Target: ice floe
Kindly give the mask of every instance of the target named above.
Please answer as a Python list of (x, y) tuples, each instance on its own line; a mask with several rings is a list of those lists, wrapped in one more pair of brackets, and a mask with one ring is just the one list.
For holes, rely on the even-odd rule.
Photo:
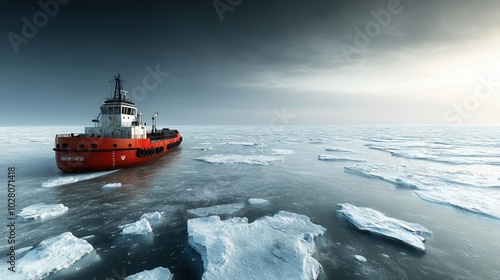
[(407, 222), (386, 216), (380, 212), (370, 208), (358, 207), (345, 203), (347, 204), (337, 204), (341, 208), (336, 211), (346, 217), (354, 226), (363, 231), (366, 231), (392, 239), (397, 240), (403, 243), (421, 251), (425, 251), (425, 236), (430, 236), (433, 232), (418, 224)]
[(260, 147), (264, 147), (267, 145), (263, 143), (249, 142), (226, 142), (225, 144), (229, 145), (233, 145), (248, 146)]
[(234, 213), (242, 209), (245, 205), (242, 203), (230, 203), (232, 204), (213, 205), (215, 206), (206, 207), (191, 209), (187, 210), (188, 213), (195, 216), (200, 217), (204, 217), (212, 215), (229, 215)]
[(98, 172), (88, 174), (70, 175), (64, 175), (60, 177), (56, 178), (50, 179), (44, 182), (42, 182), (41, 186), (49, 188), (49, 187), (53, 187), (65, 185), (77, 182), (91, 179), (109, 174), (117, 171), (118, 170), (114, 170), (110, 171)]
[(294, 153), (294, 151), (289, 149), (272, 149), (272, 153), (270, 154), (275, 155), (290, 155)]
[(207, 146), (195, 146), (197, 147), (192, 147), (192, 149), (197, 150), (205, 151), (209, 150), (213, 150), (213, 147)]
[(41, 204), (36, 204), (23, 208), (17, 216), (24, 220), (29, 220), (44, 219), (61, 215), (68, 211), (68, 207), (67, 207), (62, 204), (47, 204), (39, 203)]
[(417, 190), (416, 192), (418, 196), (427, 201), (451, 206), (477, 214), (500, 220), (500, 190), (496, 189), (482, 189), (462, 187), (442, 187), (438, 188), (432, 188), (421, 190)]
[(196, 159), (204, 162), (216, 164), (229, 164), (240, 163), (254, 165), (268, 165), (273, 162), (278, 162), (284, 160), (280, 157), (261, 155), (249, 155), (227, 154), (216, 154), (214, 155), (207, 156), (196, 158)]
[(312, 223), (308, 217), (290, 212), (281, 211), (273, 216), (268, 216), (258, 219), (252, 223), (248, 223), (248, 218), (233, 218), (223, 221), (217, 216), (213, 216), (188, 220), (188, 240), (190, 245), (201, 255), (205, 271), (203, 275), (203, 279), (303, 279), (317, 279), (321, 270), (321, 264), (312, 256), (315, 252), (314, 238), (323, 234), (326, 229), (321, 226)]
[(390, 153), (391, 155), (410, 159), (424, 160), (452, 164), (483, 164), (500, 165), (500, 160), (497, 159), (500, 157), (500, 149), (493, 147), (483, 147), (445, 145), (425, 142), (412, 142), (408, 143), (404, 142), (397, 142), (386, 144), (365, 144), (368, 148), (382, 151)]
[(156, 211), (157, 212), (145, 213), (142, 215), (141, 215), (140, 219), (145, 219), (149, 221), (150, 222), (160, 220), (162, 216), (161, 213)]
[[(399, 186), (415, 190), (418, 196), (426, 201), (448, 205), (477, 214), (486, 216), (491, 218), (500, 219), (500, 190), (496, 186), (496, 181), (480, 171), (474, 171), (478, 174), (471, 174), (470, 171), (460, 170), (448, 170), (446, 169), (435, 171), (429, 169), (421, 170), (404, 166), (376, 165), (359, 165), (355, 166), (344, 167), (345, 171), (360, 175), (379, 179), (393, 183)], [(475, 187), (482, 185), (484, 187)]]
[(126, 235), (141, 235), (151, 233), (152, 231), (150, 224), (147, 219), (143, 218), (133, 223), (122, 225), (118, 227), (122, 229), (122, 232), (119, 234)]
[(0, 279), (20, 279), (24, 280), (33, 279), (42, 279), (46, 277), (50, 274), (71, 266), (77, 261), (94, 250), (92, 246), (86, 241), (76, 237), (70, 232), (66, 232), (57, 236), (49, 238), (43, 241), (34, 249), (27, 252), (25, 256), (19, 259), (16, 263), (16, 273), (3, 269), (0, 272)]
[(366, 160), (354, 158), (348, 157), (339, 156), (325, 155), (318, 155), (318, 160), (327, 161), (344, 162), (348, 161), (355, 162), (363, 162)]
[(161, 267), (158, 267), (151, 270), (146, 270), (129, 276), (124, 279), (127, 280), (170, 280), (173, 278), (173, 274), (169, 271), (169, 269)]
[(162, 213), (155, 211), (157, 212), (143, 213), (137, 222), (131, 223), (119, 226), (119, 227), (123, 231), (119, 234), (126, 235), (141, 235), (151, 233), (153, 229), (152, 230), (151, 224), (155, 225), (157, 223), (162, 219)]
[(354, 255), (354, 257), (357, 261), (365, 263), (363, 262), (367, 262), (367, 260), (364, 256), (358, 255)]
[(353, 152), (352, 150), (339, 147), (329, 147), (324, 149), (326, 150), (324, 151), (335, 152)]
[(118, 182), (119, 183), (110, 183), (106, 184), (101, 188), (117, 188), (121, 187), (122, 184)]
[(248, 201), (249, 203), (253, 205), (262, 204), (268, 203), (269, 201), (265, 199), (257, 198), (250, 198)]

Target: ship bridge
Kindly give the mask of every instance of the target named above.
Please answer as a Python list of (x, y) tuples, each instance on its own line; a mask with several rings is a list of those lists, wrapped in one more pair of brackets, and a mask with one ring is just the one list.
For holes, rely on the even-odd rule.
[(86, 134), (92, 137), (115, 138), (143, 139), (147, 137), (147, 133), (145, 125), (142, 122), (142, 114), (138, 112), (136, 105), (131, 100), (127, 98), (127, 91), (123, 90), (122, 82), (123, 84), (122, 75), (118, 74), (114, 77), (115, 89), (113, 97), (106, 99), (104, 103), (100, 108), (100, 112), (96, 119), (92, 120), (96, 125), (93, 127), (85, 127), (85, 134)]

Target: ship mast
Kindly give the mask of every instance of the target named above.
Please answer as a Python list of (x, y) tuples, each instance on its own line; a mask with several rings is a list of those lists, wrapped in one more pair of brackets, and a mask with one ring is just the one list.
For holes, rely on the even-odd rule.
[(125, 80), (122, 80), (122, 75), (119, 73), (115, 75), (114, 79), (115, 83), (115, 87), (113, 99), (114, 100), (122, 101), (121, 91), (123, 90), (122, 82), (125, 82)]

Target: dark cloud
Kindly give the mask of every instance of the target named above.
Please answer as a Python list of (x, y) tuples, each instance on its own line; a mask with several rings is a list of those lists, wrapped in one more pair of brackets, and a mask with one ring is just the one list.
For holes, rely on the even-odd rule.
[[(495, 1), (472, 2), (447, 0), (433, 1), (386, 0), (364, 1), (300, 1), (296, 0), (254, 1), (244, 0), (231, 11), (224, 12), (222, 21), (213, 5), (214, 1), (91, 1), (73, 0), (59, 7), (59, 11), (25, 43), (19, 44), (17, 55), (8, 37), (10, 33), (22, 35), (23, 17), (31, 21), (36, 13), (42, 11), (38, 1), (9, 1), (5, 2), (1, 14), (0, 34), (4, 36), (0, 46), (2, 72), (0, 94), (11, 104), (0, 113), (2, 119), (11, 119), (13, 124), (31, 124), (33, 115), (43, 107), (43, 116), (35, 119), (34, 124), (83, 124), (92, 118), (104, 96), (110, 92), (107, 82), (117, 70), (126, 76), (128, 90), (141, 85), (148, 68), (159, 67), (170, 74), (143, 98), (137, 102), (146, 113), (164, 110), (164, 120), (180, 123), (227, 123), (229, 119), (235, 123), (267, 123), (274, 109), (288, 106), (296, 111), (313, 110), (331, 111), (331, 117), (325, 117), (333, 122), (337, 112), (346, 112), (342, 119), (348, 122), (350, 109), (356, 122), (363, 121), (358, 112), (381, 110), (381, 120), (390, 107), (406, 106), (411, 103), (430, 108), (428, 101), (407, 93), (412, 90), (400, 85), (406, 82), (418, 83), (422, 73), (408, 67), (426, 59), (485, 41), (498, 30), (500, 20), (496, 14), (500, 5)], [(362, 49), (355, 44), (356, 26), (365, 31), (366, 24), (375, 20), (372, 11), (377, 13), (397, 4), (400, 9)], [(396, 84), (393, 89), (408, 95), (395, 98), (380, 95), (390, 83)], [(342, 43), (356, 47), (359, 51), (346, 58)], [(381, 96), (387, 99), (384, 106), (370, 107)], [(415, 116), (401, 121), (416, 122), (419, 117)], [(394, 109), (396, 113), (386, 116), (392, 118), (402, 110)], [(307, 122), (307, 116), (300, 116), (303, 123)], [(367, 123), (373, 117), (366, 115)]]

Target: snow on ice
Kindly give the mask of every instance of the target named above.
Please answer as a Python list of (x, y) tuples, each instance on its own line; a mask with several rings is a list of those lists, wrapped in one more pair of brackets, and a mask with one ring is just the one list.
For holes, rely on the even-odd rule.
[(67, 207), (62, 204), (47, 204), (39, 203), (41, 204), (36, 204), (23, 208), (18, 215), (18, 217), (24, 220), (29, 220), (44, 219), (61, 215), (68, 211), (68, 207)]
[(354, 226), (363, 231), (366, 231), (383, 236), (388, 238), (397, 240), (421, 251), (425, 251), (425, 244), (424, 246), (425, 236), (430, 236), (432, 232), (419, 224), (411, 223), (388, 217), (381, 213), (370, 208), (357, 207), (346, 203), (347, 204), (337, 204), (341, 208), (336, 211), (345, 216)]
[(261, 218), (249, 224), (247, 218), (233, 218), (223, 221), (217, 216), (198, 218), (188, 220), (188, 240), (190, 245), (201, 255), (205, 271), (202, 279), (301, 279), (317, 279), (321, 270), (321, 264), (311, 256), (315, 253), (314, 238), (323, 234), (326, 229), (321, 226), (312, 223), (308, 217), (290, 212), (280, 211), (278, 214)]
[(166, 268), (161, 267), (157, 267), (157, 268), (150, 270), (146, 270), (132, 275), (125, 278), (125, 280), (170, 280), (173, 278), (173, 274)]
[(218, 205), (187, 210), (188, 213), (195, 216), (200, 217), (204, 217), (212, 215), (229, 215), (234, 213), (242, 209), (245, 205), (242, 203), (233, 203), (229, 204), (226, 204)]
[(221, 154), (215, 154), (215, 155), (200, 157), (196, 159), (202, 161), (209, 163), (220, 164), (226, 164), (241, 163), (253, 165), (268, 165), (273, 162), (276, 162), (284, 160), (280, 157), (260, 155), (245, 155), (229, 154), (225, 155)]
[(71, 266), (77, 261), (94, 250), (92, 246), (86, 241), (76, 237), (70, 232), (66, 232), (57, 236), (44, 240), (34, 249), (27, 252), (25, 256), (20, 259), (16, 262), (16, 272), (14, 273), (6, 269), (0, 270), (0, 279), (20, 279), (24, 280), (33, 279), (41, 279), (46, 277), (50, 274)]

